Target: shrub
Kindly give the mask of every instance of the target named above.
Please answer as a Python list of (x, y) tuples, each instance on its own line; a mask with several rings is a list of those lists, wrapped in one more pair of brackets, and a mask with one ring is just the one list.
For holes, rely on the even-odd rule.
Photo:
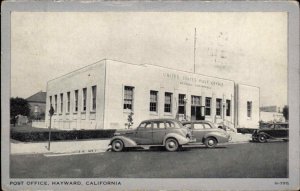
[[(51, 131), (51, 140), (54, 141), (66, 140), (87, 139), (92, 139), (103, 138), (103, 139), (107, 138), (111, 138), (115, 132), (114, 128), (113, 130), (82, 130), (62, 131), (63, 130), (55, 131)], [(48, 131), (40, 132), (33, 131), (29, 132), (23, 132), (11, 131), (11, 137), (12, 139), (24, 142), (35, 142), (48, 141), (49, 137), (49, 133)]]

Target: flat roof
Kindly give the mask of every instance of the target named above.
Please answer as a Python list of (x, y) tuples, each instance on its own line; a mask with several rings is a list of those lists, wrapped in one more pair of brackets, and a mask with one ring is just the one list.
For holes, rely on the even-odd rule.
[[(147, 67), (147, 66), (152, 67), (156, 67), (165, 69), (174, 71), (187, 73), (189, 74), (193, 74), (197, 75), (202, 76), (219, 79), (229, 81), (234, 83), (235, 85), (236, 83), (234, 80), (232, 80), (228, 79), (219, 77), (211, 76), (198, 73), (196, 73), (189, 71), (182, 70), (166, 67), (161, 66), (157, 65), (149, 64), (137, 64), (123, 61), (111, 59), (105, 59), (107, 58), (100, 60), (93, 63), (80, 68), (72, 71), (68, 73), (61, 76), (59, 76), (48, 81), (49, 82), (60, 78), (74, 73), (75, 72), (85, 69), (98, 64), (103, 64), (102, 61), (110, 61), (119, 62), (121, 63), (133, 65)], [(241, 84), (242, 83), (237, 83), (238, 84), (255, 87), (259, 88), (259, 87), (251, 85)]]

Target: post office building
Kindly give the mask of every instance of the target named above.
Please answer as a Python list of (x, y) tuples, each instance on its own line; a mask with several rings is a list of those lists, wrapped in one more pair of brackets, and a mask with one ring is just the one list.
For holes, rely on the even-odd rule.
[[(120, 129), (128, 127), (131, 121), (128, 119), (132, 116), (133, 127), (137, 126), (142, 120), (158, 118), (176, 118), (180, 120), (207, 120), (217, 124), (224, 123), (237, 127), (258, 128), (259, 116), (259, 88), (253, 86), (238, 84), (231, 80), (213, 77), (146, 64), (133, 64), (110, 60), (105, 59), (47, 82), (47, 111), (49, 111), (51, 104), (55, 111), (52, 117), (52, 123), (55, 128), (66, 129)], [(49, 124), (50, 116), (46, 115), (46, 123)]]

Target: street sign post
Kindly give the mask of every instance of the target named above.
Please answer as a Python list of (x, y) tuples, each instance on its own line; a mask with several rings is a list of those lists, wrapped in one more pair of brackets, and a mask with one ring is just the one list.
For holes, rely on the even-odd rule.
[(53, 120), (51, 120), (54, 113), (54, 110), (52, 105), (51, 104), (49, 112), (50, 118), (49, 133), (48, 145), (48, 149), (50, 152), (50, 148), (51, 134), (51, 121)]

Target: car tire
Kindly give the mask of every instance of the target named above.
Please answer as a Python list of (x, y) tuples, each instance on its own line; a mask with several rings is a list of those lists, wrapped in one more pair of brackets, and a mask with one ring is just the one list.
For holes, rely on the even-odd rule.
[(259, 135), (258, 137), (258, 141), (261, 143), (263, 143), (267, 142), (267, 139), (265, 135)]
[(166, 140), (165, 145), (166, 150), (172, 152), (177, 151), (179, 147), (179, 145), (176, 139), (172, 138), (170, 138)]
[(217, 144), (217, 140), (213, 137), (209, 137), (205, 139), (204, 144), (207, 146), (205, 147), (211, 148), (215, 147)]
[(123, 141), (122, 141), (118, 139), (117, 139), (113, 141), (111, 145), (112, 145), (112, 151), (116, 152), (120, 152), (124, 149), (124, 145)]

